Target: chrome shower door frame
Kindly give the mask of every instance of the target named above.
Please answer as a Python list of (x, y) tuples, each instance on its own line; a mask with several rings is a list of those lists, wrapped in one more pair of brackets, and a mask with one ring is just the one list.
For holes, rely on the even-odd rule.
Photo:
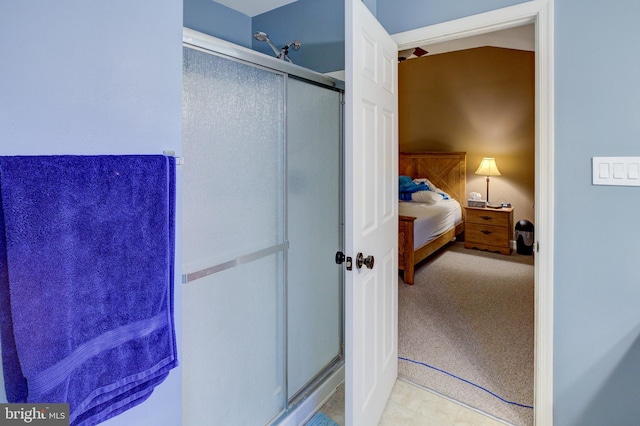
[[(309, 70), (189, 29), (183, 29), (183, 47), (191, 49), (271, 72), (284, 78), (283, 103), (284, 101), (283, 148), (283, 163), (284, 167), (283, 214), (284, 237), (267, 246), (256, 246), (245, 252), (229, 253), (229, 258), (219, 258), (211, 263), (183, 268), (183, 282), (187, 288), (201, 284), (212, 276), (227, 273), (238, 267), (267, 259), (271, 256), (283, 256), (282, 265), (284, 276), (281, 305), (285, 308), (279, 320), (283, 322), (282, 359), (282, 371), (284, 375), (282, 387), (275, 390), (274, 398), (280, 391), (285, 397), (283, 409), (277, 411), (265, 424), (297, 424), (315, 410), (320, 402), (344, 379), (344, 269), (330, 264), (323, 266), (326, 271), (333, 267), (338, 281), (338, 313), (339, 341), (338, 346), (328, 363), (315, 374), (311, 375), (301, 388), (297, 383), (295, 389), (289, 389), (289, 376), (288, 353), (292, 351), (289, 345), (288, 306), (287, 301), (289, 294), (289, 259), (291, 251), (298, 248), (290, 247), (289, 234), (289, 192), (292, 188), (289, 175), (292, 165), (288, 163), (289, 131), (287, 105), (287, 93), (291, 80), (300, 81), (336, 93), (339, 113), (339, 118), (335, 123), (339, 137), (338, 174), (338, 215), (336, 235), (338, 250), (342, 250), (344, 243), (344, 211), (343, 188), (344, 177), (343, 162), (343, 133), (342, 110), (344, 87), (343, 82)], [(189, 377), (191, 369), (186, 364), (184, 386), (190, 387)], [(189, 167), (193, 160), (184, 155), (185, 169)], [(186, 290), (184, 296), (186, 300), (189, 296), (190, 292)], [(184, 351), (187, 355), (190, 348), (186, 345)], [(309, 258), (315, 258), (315, 253), (309, 253)], [(182, 390), (188, 396), (190, 389)], [(185, 323), (185, 329), (190, 326)]]

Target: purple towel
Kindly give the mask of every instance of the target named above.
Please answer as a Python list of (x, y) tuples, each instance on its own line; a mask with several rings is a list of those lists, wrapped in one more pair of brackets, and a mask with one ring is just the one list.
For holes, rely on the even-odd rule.
[(71, 425), (95, 425), (144, 401), (177, 363), (173, 313), (174, 238), (175, 218), (175, 160), (158, 154), (135, 156), (34, 156), (0, 157), (0, 310), (3, 371), (8, 402), (69, 403)]

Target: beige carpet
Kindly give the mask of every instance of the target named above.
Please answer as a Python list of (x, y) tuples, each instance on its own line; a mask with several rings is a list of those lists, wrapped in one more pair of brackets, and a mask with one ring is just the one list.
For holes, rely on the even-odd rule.
[(423, 262), (416, 270), (414, 286), (399, 281), (399, 375), (403, 378), (515, 425), (526, 426), (533, 424), (534, 324), (534, 282), (533, 257), (514, 254), (507, 256), (464, 248), (462, 243), (457, 242)]

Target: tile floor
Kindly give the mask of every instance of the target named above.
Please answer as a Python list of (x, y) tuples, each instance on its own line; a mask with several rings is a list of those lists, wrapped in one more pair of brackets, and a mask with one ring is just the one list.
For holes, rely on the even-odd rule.
[[(457, 403), (404, 381), (397, 380), (380, 422), (378, 426), (504, 426), (504, 423), (486, 416)], [(344, 415), (344, 388), (341, 384), (333, 397), (320, 409), (323, 413), (330, 417), (341, 426), (345, 426)]]

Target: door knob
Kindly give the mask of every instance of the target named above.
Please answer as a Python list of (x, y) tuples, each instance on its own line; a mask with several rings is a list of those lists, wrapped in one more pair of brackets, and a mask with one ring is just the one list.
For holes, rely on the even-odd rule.
[(368, 269), (372, 269), (374, 265), (374, 257), (370, 255), (365, 258), (364, 257), (362, 253), (358, 253), (356, 257), (356, 267), (360, 270), (363, 265), (364, 264)]

